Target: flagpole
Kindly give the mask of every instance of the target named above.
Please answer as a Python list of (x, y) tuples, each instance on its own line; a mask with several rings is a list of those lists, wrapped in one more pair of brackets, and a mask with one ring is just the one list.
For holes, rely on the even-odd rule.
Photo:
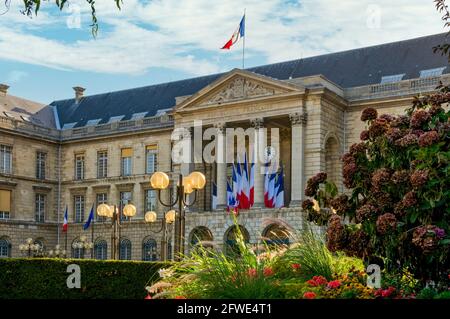
[(245, 37), (246, 39), (245, 33), (246, 25), (245, 27), (246, 21), (246, 9), (244, 9), (244, 33), (243, 42), (242, 59), (242, 69), (246, 68), (245, 67)]

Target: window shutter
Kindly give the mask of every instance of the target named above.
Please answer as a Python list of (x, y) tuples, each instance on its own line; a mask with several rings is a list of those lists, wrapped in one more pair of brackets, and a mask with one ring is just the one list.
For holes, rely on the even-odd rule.
[(126, 149), (122, 149), (121, 152), (121, 156), (124, 157), (132, 157), (133, 155), (133, 149), (131, 148), (124, 148)]
[(5, 212), (10, 212), (11, 210), (11, 191), (7, 190), (0, 190), (0, 211)]

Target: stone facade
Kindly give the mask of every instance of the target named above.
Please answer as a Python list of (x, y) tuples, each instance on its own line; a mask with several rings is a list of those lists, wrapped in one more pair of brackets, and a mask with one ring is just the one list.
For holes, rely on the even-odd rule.
[[(92, 207), (97, 205), (97, 194), (106, 194), (108, 204), (119, 205), (121, 192), (131, 192), (130, 200), (137, 207), (137, 214), (130, 222), (124, 221), (119, 234), (131, 242), (131, 259), (144, 259), (143, 244), (150, 238), (156, 241), (156, 257), (161, 257), (162, 232), (158, 232), (160, 224), (151, 226), (144, 221), (145, 208), (145, 193), (150, 187), (149, 181), (151, 174), (146, 169), (146, 148), (150, 145), (156, 146), (157, 170), (172, 173), (175, 182), (176, 173), (198, 170), (207, 176), (207, 187), (199, 192), (196, 205), (186, 212), (186, 252), (190, 249), (193, 231), (200, 226), (209, 230), (213, 244), (220, 249), (224, 248), (233, 220), (223, 207), (226, 199), (226, 180), (230, 174), (229, 165), (200, 162), (186, 165), (172, 162), (172, 132), (179, 128), (193, 128), (196, 121), (202, 120), (202, 134), (208, 126), (224, 129), (230, 127), (279, 129), (280, 161), (285, 171), (285, 209), (268, 209), (257, 205), (249, 211), (241, 210), (237, 222), (247, 230), (250, 243), (255, 244), (263, 237), (268, 226), (279, 223), (294, 231), (304, 229), (306, 222), (300, 207), (304, 198), (303, 191), (307, 179), (320, 171), (326, 171), (342, 191), (340, 156), (357, 140), (364, 125), (359, 119), (362, 109), (369, 106), (378, 109), (380, 113), (401, 114), (416, 94), (434, 91), (434, 86), (425, 82), (420, 86), (413, 80), (400, 81), (392, 90), (379, 91), (373, 85), (343, 89), (321, 76), (317, 76), (280, 81), (240, 70), (233, 70), (193, 95), (179, 98), (171, 114), (167, 116), (62, 130), (58, 130), (25, 123), (19, 120), (0, 116), (0, 144), (12, 148), (12, 169), (8, 172), (0, 172), (0, 190), (11, 191), (10, 219), (0, 219), (0, 240), (6, 240), (10, 244), (9, 256), (20, 256), (19, 246), (29, 237), (40, 241), (49, 249), (59, 243), (69, 250), (73, 242), (83, 234), (95, 242), (102, 239), (107, 242), (107, 257), (111, 257), (111, 221), (98, 221), (94, 223), (94, 231), (83, 231), (82, 226)], [(131, 173), (124, 177), (121, 170), (122, 149), (132, 149)], [(45, 179), (36, 178), (36, 152), (46, 153)], [(45, 194), (45, 220), (36, 222), (36, 194)], [(98, 177), (98, 154), (102, 151), (107, 152), (107, 177)], [(83, 219), (77, 222), (75, 216), (75, 196), (84, 197)], [(211, 210), (211, 181), (217, 182), (219, 210)], [(76, 181), (76, 155), (84, 156), (84, 177)], [(261, 201), (264, 179), (260, 175), (255, 180), (256, 202)], [(66, 234), (61, 232), (64, 210), (67, 205), (69, 214), (69, 230)], [(168, 209), (157, 203), (155, 210), (161, 218)], [(166, 240), (173, 243), (173, 226), (169, 226)], [(167, 202), (170, 198), (169, 191), (162, 191), (162, 199)], [(448, 81), (449, 75), (442, 75), (439, 80)], [(86, 259), (92, 257), (92, 252), (85, 252)]]

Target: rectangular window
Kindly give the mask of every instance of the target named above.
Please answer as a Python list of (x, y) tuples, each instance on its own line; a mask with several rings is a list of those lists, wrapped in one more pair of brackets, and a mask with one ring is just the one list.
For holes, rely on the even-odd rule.
[(123, 214), (123, 209), (125, 206), (126, 205), (131, 202), (132, 197), (132, 193), (130, 191), (126, 191), (124, 192), (120, 192), (120, 207), (121, 219), (127, 219)]
[(157, 145), (151, 145), (146, 147), (146, 172), (147, 174), (151, 174), (157, 171)]
[(152, 189), (147, 189), (149, 190), (145, 190), (145, 201), (144, 205), (145, 209), (145, 212), (151, 211), (155, 211), (156, 209), (157, 198), (156, 195), (156, 191)]
[(10, 218), (11, 208), (11, 191), (9, 190), (0, 190), (0, 219), (8, 219)]
[[(101, 204), (107, 204), (107, 193), (98, 193), (96, 196), (96, 208)], [(106, 217), (104, 216), (98, 216), (96, 213), (96, 220), (102, 222), (106, 220)]]
[(79, 155), (75, 155), (75, 180), (80, 180), (84, 179), (85, 160), (85, 158), (83, 154), (77, 154)]
[(85, 206), (84, 196), (82, 195), (77, 195), (75, 196), (74, 197), (74, 203), (75, 221), (76, 223), (80, 223), (84, 222), (84, 204)]
[(36, 194), (35, 203), (35, 221), (38, 222), (44, 222), (45, 220), (46, 197), (44, 194)]
[(121, 175), (124, 176), (130, 176), (132, 173), (132, 161), (133, 151), (131, 148), (121, 149)]
[(44, 180), (46, 177), (46, 160), (47, 154), (43, 152), (37, 152), (36, 165), (36, 178), (39, 179)]
[(0, 173), (11, 174), (12, 172), (12, 147), (10, 146), (4, 145), (0, 145)]
[(102, 151), (97, 153), (97, 174), (98, 178), (106, 178), (108, 169), (107, 170), (108, 162), (108, 156), (106, 151)]

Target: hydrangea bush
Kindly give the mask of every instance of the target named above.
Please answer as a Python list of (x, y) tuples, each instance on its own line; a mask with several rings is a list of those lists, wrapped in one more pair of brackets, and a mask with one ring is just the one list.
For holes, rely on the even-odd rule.
[(418, 278), (424, 280), (438, 280), (447, 279), (450, 267), (450, 164), (450, 112), (446, 110), (450, 97), (449, 88), (441, 86), (439, 93), (416, 98), (404, 115), (396, 116), (385, 114), (379, 115), (375, 109), (367, 108), (362, 112), (361, 120), (367, 123), (367, 127), (360, 135), (360, 142), (352, 145), (347, 153), (342, 156), (343, 168), (342, 172), (344, 186), (350, 190), (344, 194), (337, 194), (335, 187), (328, 181), (325, 173), (320, 173), (308, 180), (305, 195), (313, 197), (317, 202), (308, 199), (304, 201), (303, 208), (308, 214), (310, 220), (322, 225), (327, 224), (327, 246), (332, 251), (345, 251), (348, 255), (362, 257), (369, 261), (380, 257), (389, 271), (408, 269)]

